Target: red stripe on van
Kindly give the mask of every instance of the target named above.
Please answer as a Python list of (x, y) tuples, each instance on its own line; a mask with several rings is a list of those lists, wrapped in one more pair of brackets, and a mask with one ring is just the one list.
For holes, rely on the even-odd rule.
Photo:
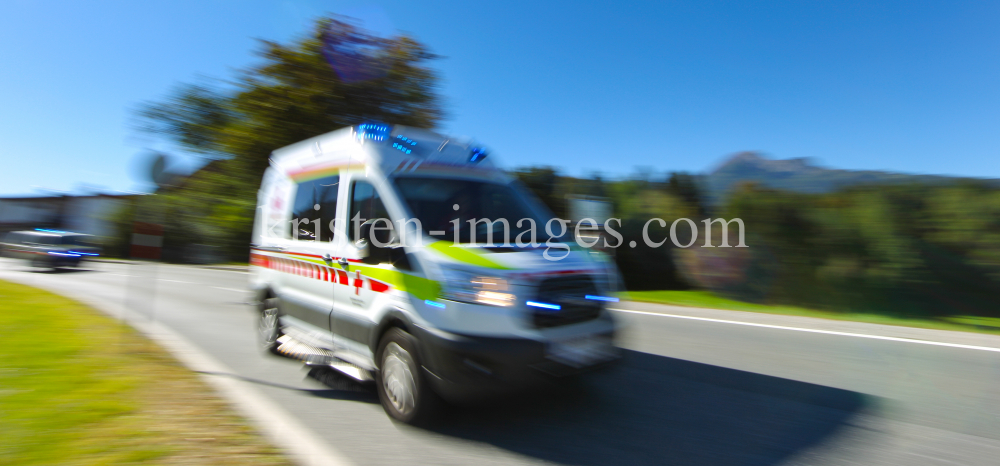
[(370, 279), (369, 278), (369, 282), (371, 290), (375, 292), (382, 293), (389, 289), (389, 285), (383, 282), (378, 281)]

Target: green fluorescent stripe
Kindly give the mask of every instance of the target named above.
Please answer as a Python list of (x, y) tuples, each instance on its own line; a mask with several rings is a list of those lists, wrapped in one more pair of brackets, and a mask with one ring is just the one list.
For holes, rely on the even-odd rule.
[(509, 270), (509, 268), (493, 261), (486, 257), (483, 253), (471, 248), (460, 247), (445, 241), (436, 241), (427, 245), (431, 249), (445, 256), (457, 261), (468, 264), (486, 268), (502, 270)]
[(350, 266), (351, 271), (360, 269), (362, 275), (373, 278), (377, 280), (385, 282), (402, 291), (407, 292), (421, 300), (434, 299), (438, 297), (440, 290), (440, 286), (438, 282), (422, 277), (401, 272), (397, 270), (365, 265), (360, 265), (353, 263)]

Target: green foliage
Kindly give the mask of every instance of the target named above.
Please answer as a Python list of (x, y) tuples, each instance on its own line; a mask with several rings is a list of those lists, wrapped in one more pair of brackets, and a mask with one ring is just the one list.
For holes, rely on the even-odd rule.
[(1000, 222), (1000, 189), (961, 182), (945, 185), (896, 184), (856, 187), (826, 194), (798, 194), (746, 185), (736, 190), (723, 212), (725, 217), (741, 217), (753, 235), (751, 246), (767, 253), (755, 255), (754, 266), (770, 271), (766, 285), (757, 274), (748, 274), (742, 283), (720, 292), (746, 298), (749, 287), (759, 291), (753, 298), (760, 301), (842, 311), (860, 311), (909, 316), (964, 314), (969, 315), (1000, 315), (994, 300), (1000, 288), (1000, 242), (997, 233)]
[[(644, 289), (686, 289), (689, 285), (682, 279), (674, 258), (675, 250), (666, 235), (670, 224), (678, 218), (691, 218), (699, 221), (705, 210), (701, 203), (700, 191), (695, 178), (689, 174), (675, 173), (656, 180), (647, 173), (643, 177), (608, 182), (596, 174), (587, 179), (560, 175), (553, 167), (529, 167), (515, 170), (511, 172), (560, 218), (568, 218), (567, 197), (573, 195), (599, 196), (609, 199), (613, 206), (616, 217), (623, 222), (611, 226), (622, 235), (623, 243), (615, 252), (615, 260), (624, 277), (626, 287), (631, 290)], [(662, 247), (648, 247), (642, 235), (643, 227), (650, 218), (662, 218), (668, 227), (662, 227), (655, 223), (650, 226), (650, 240), (657, 242), (668, 240)], [(679, 241), (688, 243), (690, 232), (679, 228)], [(629, 246), (633, 240), (637, 244), (634, 248)]]
[[(1000, 316), (995, 297), (1000, 293), (1000, 189), (991, 184), (957, 180), (907, 184), (895, 179), (885, 184), (856, 186), (827, 193), (801, 193), (766, 188), (752, 182), (735, 186), (726, 203), (715, 211), (706, 206), (699, 179), (683, 173), (658, 180), (647, 172), (622, 180), (585, 179), (562, 176), (552, 168), (529, 168), (513, 172), (558, 214), (565, 211), (565, 196), (597, 193), (612, 200), (615, 217), (622, 218), (624, 243), (614, 252), (628, 290), (682, 290), (692, 286), (744, 301), (852, 313), (863, 312), (911, 318), (945, 315)], [(689, 249), (673, 248), (669, 241), (660, 248), (644, 247), (641, 229), (647, 220), (658, 217), (669, 223), (678, 218), (692, 218), (704, 235), (703, 218), (742, 219), (749, 248), (705, 248), (703, 235)], [(652, 223), (650, 240), (664, 240), (666, 230)], [(678, 228), (678, 241), (684, 245), (690, 240), (688, 228)], [(721, 244), (717, 225), (713, 231), (713, 245)], [(729, 242), (734, 243), (737, 233), (733, 224)]]
[[(246, 260), (258, 185), (272, 151), (311, 137), (368, 120), (428, 128), (432, 128), (444, 117), (437, 92), (438, 78), (425, 63), (436, 58), (423, 45), (409, 37), (384, 38), (372, 36), (337, 18), (322, 18), (305, 37), (291, 44), (261, 41), (261, 63), (241, 72), (234, 81), (214, 86), (204, 84), (179, 86), (166, 100), (146, 105), (140, 111), (140, 130), (160, 135), (184, 150), (202, 155), (215, 161), (176, 186), (160, 190), (161, 214), (166, 219), (165, 254), (178, 260), (188, 255), (193, 244), (209, 248), (219, 260)], [(369, 52), (352, 65), (378, 71), (364, 80), (343, 80), (323, 54), (324, 45), (332, 42), (362, 46)]]

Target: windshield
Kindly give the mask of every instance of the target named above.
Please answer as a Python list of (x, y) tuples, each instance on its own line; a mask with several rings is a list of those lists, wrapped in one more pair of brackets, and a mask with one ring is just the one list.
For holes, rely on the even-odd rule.
[[(545, 224), (552, 217), (547, 211), (540, 212), (533, 208), (527, 199), (512, 185), (473, 180), (411, 177), (397, 178), (394, 184), (413, 216), (418, 220), (424, 232), (435, 239), (455, 241), (456, 229), (459, 243), (486, 243), (492, 233), (492, 244), (503, 245), (507, 239), (512, 246), (519, 234), (535, 229), (537, 241), (546, 241), (549, 237), (545, 231)], [(530, 233), (521, 238), (524, 243), (531, 240)], [(476, 221), (474, 229), (470, 220)], [(502, 220), (506, 220), (506, 228)]]

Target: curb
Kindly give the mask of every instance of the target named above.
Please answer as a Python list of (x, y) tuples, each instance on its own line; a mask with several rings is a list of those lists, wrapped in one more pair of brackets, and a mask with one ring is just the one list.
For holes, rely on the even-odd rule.
[[(295, 463), (304, 466), (349, 466), (355, 464), (327, 444), (278, 405), (238, 380), (227, 377), (215, 377), (208, 374), (215, 373), (235, 373), (231, 369), (200, 350), (184, 337), (158, 322), (144, 322), (124, 318), (124, 322), (157, 344), (209, 385), (258, 431), (280, 449)], [(24, 285), (39, 288), (83, 303), (98, 310), (114, 320), (122, 323), (125, 307), (94, 296), (78, 297), (72, 292), (6, 275), (3, 279)]]

